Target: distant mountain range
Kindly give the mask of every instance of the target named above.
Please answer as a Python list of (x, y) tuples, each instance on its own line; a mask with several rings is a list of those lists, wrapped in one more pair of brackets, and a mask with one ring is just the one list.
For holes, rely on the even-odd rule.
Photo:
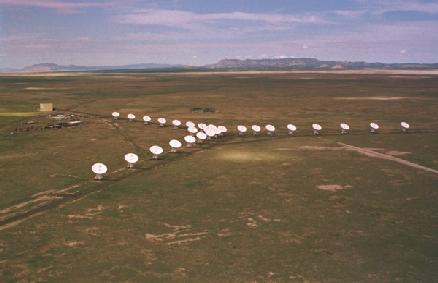
[(321, 61), (315, 58), (275, 58), (273, 59), (248, 59), (244, 60), (232, 59), (225, 59), (218, 62), (218, 63), (206, 66), (211, 69), (223, 69), (228, 70), (232, 69), (241, 70), (312, 70), (329, 69), (333, 70), (340, 69), (438, 69), (438, 63), (425, 64), (421, 63), (369, 63), (361, 61)]
[(89, 66), (67, 65), (60, 65), (53, 63), (42, 63), (40, 64), (35, 64), (31, 66), (26, 67), (20, 70), (24, 72), (45, 72), (68, 71), (94, 71), (117, 70), (128, 70), (161, 69), (166, 69), (181, 68), (185, 66), (181, 65), (160, 64), (154, 63), (145, 63), (125, 65), (113, 66)]
[(37, 64), (23, 68), (22, 71), (27, 72), (53, 72), (60, 71), (64, 72), (71, 71), (69, 72), (78, 71), (83, 71), (81, 72), (90, 71), (125, 70), (133, 70), (156, 69), (171, 69), (184, 67), (181, 65), (159, 64), (153, 63), (146, 63), (126, 65), (114, 66), (88, 66), (66, 65), (60, 65), (53, 63), (40, 63), (42, 64)]
[(30, 66), (17, 70), (8, 69), (2, 71), (33, 72), (79, 71), (112, 71), (149, 70), (153, 71), (156, 70), (197, 70), (201, 71), (218, 70), (312, 70), (353, 70), (368, 69), (423, 70), (438, 69), (438, 63), (371, 63), (360, 61), (322, 61), (315, 58), (270, 58), (268, 59), (247, 59), (243, 60), (235, 59), (224, 59), (216, 63), (198, 67), (188, 66), (187, 65), (147, 63), (113, 66), (88, 66), (66, 65), (60, 65), (53, 63), (43, 63)]

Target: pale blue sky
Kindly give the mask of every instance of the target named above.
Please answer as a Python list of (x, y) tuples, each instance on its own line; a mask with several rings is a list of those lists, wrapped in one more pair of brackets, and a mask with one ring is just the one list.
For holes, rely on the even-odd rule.
[(0, 68), (19, 67), (44, 62), (54, 62), (60, 64), (93, 65), (114, 65), (149, 62), (201, 65), (215, 62), (223, 58), (314, 57), (324, 60), (360, 60), (372, 62), (438, 62), (438, 1), (366, 0), (309, 0), (305, 1), (281, 0), (222, 0), (218, 1), (198, 0), (89, 0), (0, 0)]

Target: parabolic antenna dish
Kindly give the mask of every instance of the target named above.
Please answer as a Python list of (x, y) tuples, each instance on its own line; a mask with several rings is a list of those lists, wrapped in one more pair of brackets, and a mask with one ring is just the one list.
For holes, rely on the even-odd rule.
[(243, 125), (239, 125), (238, 124), (237, 129), (239, 132), (239, 133), (243, 133), (247, 132), (247, 127)]
[(216, 126), (212, 124), (210, 124), (204, 128), (204, 132), (206, 133), (208, 137), (212, 137), (216, 136), (217, 132), (218, 131)]
[(188, 121), (185, 123), (186, 127), (190, 128), (191, 127), (196, 127), (196, 126), (192, 121)]
[(151, 117), (146, 115), (147, 116), (143, 116), (143, 121), (146, 122), (150, 122), (152, 120)]
[(171, 146), (171, 152), (176, 152), (178, 148), (180, 148), (182, 146), (181, 142), (175, 139), (173, 139), (169, 141), (169, 145)]
[(187, 130), (189, 133), (194, 134), (198, 133), (198, 129), (195, 127), (189, 127)]
[(172, 123), (175, 127), (178, 127), (182, 124), (181, 121), (177, 120), (173, 120)]
[(131, 114), (128, 114), (127, 118), (131, 121), (135, 119), (136, 116), (134, 114), (130, 113)]
[(131, 164), (135, 164), (139, 159), (138, 155), (137, 155), (133, 153), (127, 153), (124, 157), (127, 162)]
[(92, 165), (92, 172), (96, 174), (105, 174), (107, 171), (107, 166), (105, 164), (101, 163), (96, 163)]
[(401, 122), (401, 127), (404, 129), (409, 129), (410, 128), (410, 124), (409, 124), (406, 122)]
[(221, 135), (222, 133), (222, 129), (218, 126), (214, 128), (215, 133), (216, 137), (217, 135)]
[(297, 128), (296, 126), (292, 124), (288, 124), (287, 127), (287, 128), (290, 132), (294, 132), (298, 129)]
[(119, 112), (113, 112), (112, 115), (114, 119), (115, 119), (119, 118), (120, 114)]
[(312, 124), (312, 128), (317, 131), (318, 131), (322, 130), (322, 126), (319, 124)]
[(171, 139), (173, 140), (170, 140), (169, 145), (173, 148), (180, 148), (182, 146), (181, 142), (175, 139)]
[(159, 155), (159, 154), (163, 153), (163, 148), (159, 146), (155, 145), (154, 145), (149, 148), (149, 149), (151, 153), (155, 155)]
[(227, 128), (224, 126), (218, 126), (218, 128), (221, 132), (222, 134), (227, 132)]
[(208, 137), (214, 137), (216, 134), (216, 130), (213, 128), (209, 128), (205, 130), (207, 131), (205, 132)]
[(75, 126), (82, 124), (83, 122), (79, 120), (75, 120), (77, 121), (72, 121), (68, 122), (68, 125)]
[(269, 124), (265, 126), (265, 129), (269, 132), (275, 132), (275, 126)]
[(164, 118), (158, 118), (157, 120), (160, 125), (160, 126), (164, 126), (166, 123), (166, 119)]
[(188, 144), (195, 143), (196, 141), (195, 137), (191, 136), (192, 135), (188, 135), (184, 137), (184, 139)]
[(372, 122), (371, 124), (370, 122), (370, 128), (374, 130), (378, 130), (379, 129), (379, 125), (376, 123)]
[(350, 128), (350, 126), (349, 125), (345, 123), (341, 123), (340, 126), (342, 130), (349, 130)]
[(196, 135), (197, 138), (202, 141), (203, 139), (204, 141), (207, 137), (207, 136), (204, 132), (198, 132)]
[(257, 125), (252, 125), (251, 128), (253, 132), (258, 133), (261, 131), (261, 127)]

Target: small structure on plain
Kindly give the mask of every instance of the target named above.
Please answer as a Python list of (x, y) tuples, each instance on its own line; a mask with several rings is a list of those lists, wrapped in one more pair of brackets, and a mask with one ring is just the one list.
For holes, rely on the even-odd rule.
[(39, 111), (44, 112), (52, 112), (53, 110), (53, 103), (40, 103), (40, 106)]

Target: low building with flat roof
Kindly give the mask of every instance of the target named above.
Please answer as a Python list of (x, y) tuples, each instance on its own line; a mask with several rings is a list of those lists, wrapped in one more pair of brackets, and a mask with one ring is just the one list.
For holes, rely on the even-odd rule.
[(39, 111), (46, 112), (52, 112), (53, 110), (53, 103), (40, 103), (40, 106)]

